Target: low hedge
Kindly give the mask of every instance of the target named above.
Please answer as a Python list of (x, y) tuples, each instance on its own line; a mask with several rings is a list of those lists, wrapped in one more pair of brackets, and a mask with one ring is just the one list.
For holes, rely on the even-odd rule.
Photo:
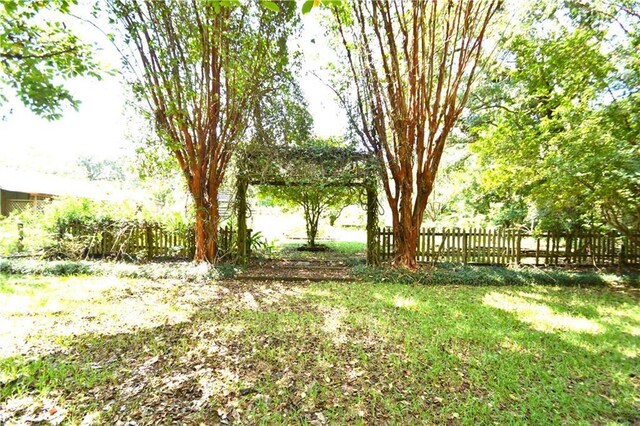
[(161, 279), (177, 279), (192, 282), (209, 282), (235, 276), (237, 269), (236, 265), (222, 264), (214, 266), (203, 263), (199, 264), (188, 262), (176, 262), (137, 264), (93, 261), (50, 261), (31, 259), (0, 259), (0, 273), (27, 275), (62, 276), (81, 275), (111, 275), (123, 278), (140, 278), (156, 280)]
[(490, 286), (521, 285), (583, 286), (624, 285), (635, 287), (640, 286), (640, 273), (628, 273), (620, 274), (607, 272), (585, 271), (572, 271), (557, 269), (544, 269), (524, 266), (518, 267), (443, 265), (433, 268), (423, 268), (416, 271), (410, 271), (386, 267), (355, 266), (352, 270), (353, 275), (359, 279), (366, 281), (379, 282), (392, 282), (408, 284), (439, 285), (486, 285)]

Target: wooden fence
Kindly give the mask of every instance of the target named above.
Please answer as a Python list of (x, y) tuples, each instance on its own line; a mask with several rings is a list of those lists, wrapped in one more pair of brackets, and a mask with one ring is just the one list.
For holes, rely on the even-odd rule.
[[(640, 247), (626, 237), (614, 232), (606, 233), (589, 233), (555, 234), (549, 233), (533, 234), (517, 230), (489, 229), (441, 229), (430, 228), (421, 230), (418, 241), (417, 257), (418, 263), (452, 263), (498, 265), (519, 264), (541, 265), (610, 266), (640, 266)], [(392, 228), (379, 228), (379, 245), (381, 261), (391, 261), (394, 255), (394, 240)]]
[[(125, 257), (151, 260), (165, 258), (193, 258), (195, 250), (195, 235), (193, 230), (169, 230), (156, 223), (142, 222), (111, 222), (93, 226), (80, 223), (72, 223), (65, 226), (61, 233), (60, 237), (71, 236), (70, 240), (79, 245), (85, 256), (98, 258), (109, 257), (120, 258)], [(230, 226), (219, 228), (218, 239), (218, 250), (221, 258), (229, 258), (235, 251), (235, 241), (234, 229)]]

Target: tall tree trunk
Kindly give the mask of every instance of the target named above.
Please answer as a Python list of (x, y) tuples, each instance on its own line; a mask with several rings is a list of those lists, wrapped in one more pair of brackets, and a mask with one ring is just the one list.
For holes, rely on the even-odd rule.
[(417, 197), (414, 206), (412, 194), (414, 188), (408, 184), (401, 186), (398, 207), (393, 213), (393, 228), (395, 247), (395, 255), (393, 261), (393, 266), (411, 269), (417, 269), (417, 264), (416, 255), (420, 228), (423, 220), (423, 216), (420, 212), (424, 211), (428, 197)]
[(207, 197), (200, 195), (193, 195), (194, 201), (196, 207), (195, 222), (195, 248), (194, 261), (214, 263), (217, 259), (218, 246), (217, 242), (218, 238), (219, 214), (219, 208), (217, 198), (217, 190), (215, 194), (211, 194)]
[(419, 225), (414, 224), (409, 220), (405, 220), (400, 223), (399, 229), (394, 229), (395, 251), (395, 256), (393, 262), (394, 266), (410, 269), (416, 269), (417, 267), (416, 255), (417, 251), (418, 233)]

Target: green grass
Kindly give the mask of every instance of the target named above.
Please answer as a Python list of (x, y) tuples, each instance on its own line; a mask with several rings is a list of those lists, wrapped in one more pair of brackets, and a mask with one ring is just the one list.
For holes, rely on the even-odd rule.
[[(55, 399), (73, 425), (90, 414), (98, 425), (118, 422), (207, 424), (223, 419), (249, 424), (492, 424), (633, 424), (640, 421), (640, 306), (636, 289), (625, 287), (591, 286), (585, 288), (552, 286), (412, 285), (383, 282), (299, 285), (227, 282), (210, 285), (78, 277), (65, 279), (0, 276), (0, 306), (14, 306), (10, 311), (0, 310), (0, 329), (25, 342), (0, 360), (0, 420), (19, 422), (27, 412), (8, 407), (42, 405)], [(81, 309), (70, 300), (83, 300)]]

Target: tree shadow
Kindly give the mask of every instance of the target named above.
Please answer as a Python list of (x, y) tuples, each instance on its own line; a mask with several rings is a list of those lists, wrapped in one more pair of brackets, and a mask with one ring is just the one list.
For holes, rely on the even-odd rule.
[[(381, 335), (393, 335), (392, 329), (404, 330), (399, 336), (405, 349), (420, 360), (410, 368), (420, 368), (417, 364), (440, 365), (439, 371), (453, 371), (462, 374), (459, 387), (465, 383), (471, 393), (494, 408), (489, 410), (495, 418), (508, 420), (492, 410), (509, 413), (522, 422), (547, 423), (572, 421), (636, 423), (640, 420), (636, 397), (639, 388), (637, 358), (640, 348), (637, 320), (629, 315), (614, 315), (602, 306), (614, 311), (625, 300), (630, 308), (634, 300), (617, 295), (597, 303), (597, 294), (589, 299), (597, 306), (577, 308), (571, 304), (572, 292), (564, 300), (556, 294), (555, 299), (543, 300), (520, 296), (518, 292), (530, 290), (534, 296), (540, 289), (533, 287), (511, 290), (499, 287), (463, 288), (428, 287), (399, 285), (383, 295), (377, 286), (358, 286), (359, 298), (369, 306), (368, 310), (387, 317), (389, 325), (377, 327), (374, 333)], [(317, 302), (345, 308), (353, 315), (361, 316), (349, 300), (348, 291), (330, 294), (318, 293)], [(465, 296), (454, 296), (459, 291)]]
[[(310, 422), (319, 411), (337, 423), (356, 422), (363, 411), (371, 421), (448, 422), (453, 411), (464, 421), (549, 423), (573, 421), (633, 423), (640, 420), (634, 400), (637, 368), (636, 358), (618, 349), (638, 350), (638, 337), (625, 333), (625, 323), (608, 323), (602, 318), (615, 317), (597, 308), (617, 309), (626, 299), (619, 297), (598, 301), (594, 294), (595, 309), (574, 309), (571, 293), (550, 293), (538, 288), (459, 288), (361, 284), (267, 287), (243, 286), (229, 290), (241, 300), (251, 291), (254, 303), (227, 304), (224, 300), (195, 310), (188, 321), (111, 334), (88, 333), (60, 338), (60, 350), (34, 358), (19, 356), (0, 360), (0, 367), (12, 376), (1, 384), (0, 415), (12, 421), (33, 415), (33, 403), (38, 413), (47, 412), (46, 398), (56, 401), (72, 424), (92, 415), (102, 424), (133, 420), (144, 423), (190, 423), (258, 419)], [(583, 316), (601, 327), (597, 334), (559, 327), (540, 330), (520, 316), (522, 311), (543, 306), (563, 318)], [(516, 305), (508, 309), (486, 303), (486, 298), (498, 296)]]

